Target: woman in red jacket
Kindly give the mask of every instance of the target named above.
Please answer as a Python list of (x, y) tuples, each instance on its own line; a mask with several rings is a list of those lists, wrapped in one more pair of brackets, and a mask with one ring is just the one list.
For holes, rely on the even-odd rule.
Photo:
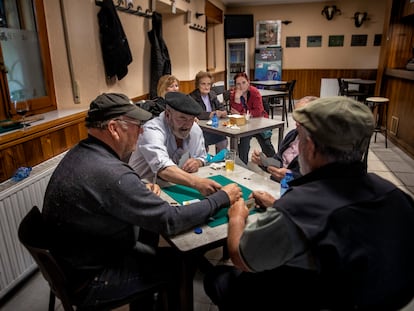
[[(252, 117), (264, 117), (268, 118), (268, 114), (264, 109), (261, 95), (257, 88), (251, 85), (248, 77), (246, 73), (242, 72), (243, 73), (237, 73), (234, 77), (235, 87), (230, 94), (230, 105), (232, 114), (246, 114), (248, 110), (251, 116)], [(253, 136), (257, 139), (263, 152), (269, 157), (273, 157), (275, 153), (275, 149), (271, 141), (271, 131), (267, 131), (265, 132), (241, 138), (238, 147), (239, 158), (246, 164), (248, 163), (248, 156), (250, 148), (250, 141)]]

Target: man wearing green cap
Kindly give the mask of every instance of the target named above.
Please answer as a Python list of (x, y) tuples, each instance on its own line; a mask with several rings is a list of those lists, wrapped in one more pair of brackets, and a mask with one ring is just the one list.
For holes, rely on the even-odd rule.
[[(51, 237), (54, 241), (51, 251), (57, 256), (68, 277), (69, 291), (73, 295), (79, 309), (93, 307), (97, 310), (106, 310), (103, 304), (142, 292), (164, 281), (168, 284), (171, 310), (181, 310), (173, 300), (178, 296), (176, 274), (178, 261), (175, 251), (171, 248), (158, 248), (156, 244), (144, 243), (143, 235), (162, 233), (168, 235), (183, 231), (205, 222), (222, 207), (227, 206), (241, 197), (241, 189), (234, 184), (223, 187), (208, 198), (190, 206), (172, 206), (157, 195), (161, 189), (157, 186), (143, 183), (137, 174), (125, 161), (136, 147), (137, 138), (143, 132), (142, 123), (152, 117), (150, 113), (134, 105), (124, 94), (100, 94), (91, 102), (86, 121), (88, 137), (70, 150), (61, 161), (53, 173), (46, 191), (42, 213)], [(147, 304), (142, 301), (138, 303), (139, 310), (152, 310), (152, 300), (148, 299)], [(137, 304), (132, 304), (129, 310), (136, 310)]]
[(410, 301), (414, 294), (414, 204), (412, 198), (389, 182), (374, 174), (368, 173), (363, 162), (374, 127), (374, 121), (370, 109), (364, 105), (346, 97), (330, 97), (316, 100), (293, 112), (299, 134), (299, 159), (302, 176), (289, 183), (290, 187), (279, 200), (264, 192), (258, 191), (253, 192), (256, 203), (267, 210), (258, 217), (257, 222), (246, 224), (248, 211), (242, 199), (229, 209), (228, 250), (235, 267), (218, 266), (204, 279), (205, 290), (212, 300), (223, 310), (399, 310)]

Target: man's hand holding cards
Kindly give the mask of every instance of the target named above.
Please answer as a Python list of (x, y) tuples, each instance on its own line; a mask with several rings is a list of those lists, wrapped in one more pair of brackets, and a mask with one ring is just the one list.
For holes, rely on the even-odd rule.
[(262, 166), (264, 166), (266, 168), (269, 166), (273, 166), (279, 168), (281, 167), (281, 162), (278, 160), (272, 157), (267, 157), (262, 151), (260, 154), (260, 159)]

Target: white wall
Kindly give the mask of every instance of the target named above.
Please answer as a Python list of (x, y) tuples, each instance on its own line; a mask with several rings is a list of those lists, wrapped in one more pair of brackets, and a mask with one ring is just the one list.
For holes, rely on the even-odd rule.
[[(100, 46), (97, 14), (100, 8), (95, 5), (95, 0), (64, 0), (66, 18), (69, 28), (70, 53), (73, 60), (74, 77), (78, 83), (81, 103), (77, 105), (73, 100), (59, 1), (55, 0), (44, 0), (55, 87), (59, 108), (88, 107), (91, 100), (103, 92), (121, 92), (130, 97), (136, 97), (149, 93), (150, 61), (150, 44), (146, 33), (152, 28), (151, 19), (118, 12), (133, 55), (133, 62), (128, 66), (129, 74), (120, 81), (106, 81)], [(255, 21), (272, 19), (291, 20), (291, 24), (282, 26), (282, 47), (285, 46), (286, 36), (301, 36), (301, 48), (285, 48), (283, 56), (283, 69), (356, 68), (377, 68), (380, 47), (372, 47), (373, 36), (382, 32), (385, 7), (385, 0), (339, 0), (334, 3), (341, 9), (342, 15), (335, 17), (332, 21), (328, 21), (320, 14), (325, 3), (316, 3), (246, 7), (228, 10), (227, 13), (251, 13), (255, 15)], [(189, 29), (185, 16), (188, 9), (192, 12), (192, 20), (195, 21), (195, 11), (204, 12), (204, 0), (193, 0), (189, 3), (184, 0), (177, 0), (177, 15), (171, 15), (171, 1), (163, 0), (162, 5), (156, 5), (162, 10), (167, 10), (163, 15), (163, 25), (164, 37), (171, 56), (173, 73), (182, 81), (194, 79), (196, 72), (207, 69), (205, 33)], [(225, 71), (225, 49), (223, 25), (214, 26), (216, 57), (216, 72)], [(370, 20), (359, 29), (354, 26), (351, 18), (356, 10), (368, 12)], [(368, 47), (349, 47), (351, 34), (368, 34)], [(341, 48), (327, 48), (327, 36), (345, 34), (345, 46)], [(305, 36), (319, 34), (323, 36), (323, 46), (319, 48), (306, 48)], [(253, 56), (255, 41), (252, 37), (250, 41), (250, 68), (254, 67)], [(141, 5), (145, 12), (150, 1), (144, 0), (134, 0), (135, 5)], [(211, 0), (214, 5), (225, 10), (220, 0)], [(202, 24), (206, 16), (203, 16), (196, 22)]]
[[(379, 58), (380, 46), (373, 47), (374, 34), (382, 34), (384, 20), (386, 0), (343, 0), (334, 2), (274, 5), (268, 6), (241, 7), (228, 9), (227, 14), (254, 14), (254, 21), (273, 20), (289, 20), (293, 23), (282, 25), (281, 38), (281, 45), (284, 49), (283, 56), (283, 69), (348, 69), (352, 68), (367, 69), (377, 68)], [(342, 14), (335, 16), (330, 22), (320, 13), (327, 4), (334, 4), (340, 9)], [(350, 47), (351, 36), (355, 34), (368, 34), (368, 42), (366, 47)], [(355, 27), (352, 17), (356, 11), (368, 12), (369, 21), (365, 22), (360, 28)], [(345, 35), (344, 47), (328, 47), (328, 41), (329, 35)], [(322, 35), (322, 47), (306, 48), (306, 37), (315, 35)], [(300, 48), (286, 48), (286, 36), (301, 36)], [(255, 38), (250, 39), (251, 69), (254, 65), (253, 58), (255, 43)]]

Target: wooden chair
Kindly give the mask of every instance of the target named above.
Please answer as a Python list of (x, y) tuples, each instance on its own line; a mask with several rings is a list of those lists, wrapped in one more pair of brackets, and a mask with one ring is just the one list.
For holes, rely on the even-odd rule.
[(23, 219), (20, 224), (18, 230), (18, 234), (19, 240), (29, 252), (38, 266), (43, 276), (49, 284), (50, 288), (49, 307), (49, 311), (55, 310), (55, 296), (61, 300), (64, 311), (74, 311), (74, 305), (78, 311), (97, 311), (110, 310), (128, 304), (141, 298), (148, 297), (158, 292), (162, 294), (163, 311), (168, 309), (165, 289), (163, 284), (154, 285), (154, 287), (145, 290), (123, 299), (112, 301), (108, 303), (100, 304), (92, 308), (84, 308), (81, 306), (77, 306), (75, 290), (71, 290), (71, 285), (69, 284), (67, 276), (57, 260), (50, 250), (51, 242), (51, 236), (46, 227), (43, 221), (42, 216), (38, 208), (35, 205)]
[(288, 111), (291, 112), (294, 110), (294, 101), (293, 94), (295, 85), (297, 80), (292, 80), (287, 83), (287, 87), (289, 95), (288, 97), (289, 97)]
[(349, 85), (350, 83), (341, 78), (336, 78), (338, 79), (339, 89), (338, 94), (339, 96), (343, 96), (350, 97), (356, 100), (360, 100), (365, 101), (363, 100), (367, 97), (367, 93), (365, 92), (361, 92), (358, 90), (350, 89)]
[(271, 89), (284, 92), (286, 93), (278, 96), (273, 96), (269, 104), (269, 108), (272, 120), (274, 113), (274, 108), (278, 107), (282, 107), (282, 121), (286, 120), (287, 126), (288, 128), (288, 112), (292, 112), (294, 103), (293, 94), (294, 88), (296, 84), (296, 80), (291, 80), (284, 84)]
[(232, 112), (229, 110), (231, 110), (230, 103), (230, 92), (231, 94), (230, 90), (226, 90), (222, 93), (223, 97), (223, 102), (224, 106), (228, 113)]
[(281, 94), (272, 96), (268, 99), (269, 101), (268, 105), (270, 114), (272, 119), (274, 118), (274, 109), (278, 107), (282, 107), (282, 121), (286, 120), (287, 126), (288, 128), (288, 110), (287, 105), (286, 103), (289, 97), (289, 93), (288, 90), (284, 91), (280, 89), (281, 92), (285, 92)]

